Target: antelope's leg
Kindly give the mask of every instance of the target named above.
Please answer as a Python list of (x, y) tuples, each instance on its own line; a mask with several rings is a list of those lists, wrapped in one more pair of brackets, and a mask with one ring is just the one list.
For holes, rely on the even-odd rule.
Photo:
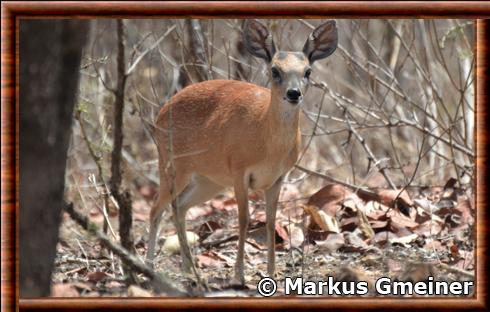
[(283, 177), (281, 177), (268, 189), (265, 191), (266, 207), (266, 223), (267, 237), (268, 255), (267, 253), (268, 265), (267, 263), (268, 273), (269, 277), (273, 278), (275, 269), (275, 222), (277, 206), (279, 196), (282, 184)]
[(172, 203), (172, 207), (174, 216), (174, 222), (177, 230), (183, 263), (184, 272), (188, 272), (195, 269), (187, 239), (185, 221), (185, 216), (188, 209), (195, 205), (200, 204), (212, 198), (216, 194), (222, 190), (223, 186), (217, 184), (203, 176), (195, 174), (187, 186)]
[(248, 186), (244, 180), (243, 175), (242, 177), (235, 179), (235, 184), (234, 186), (235, 194), (238, 206), (239, 230), (239, 235), (238, 250), (237, 257), (235, 265), (235, 281), (243, 285), (245, 281), (244, 276), (244, 246), (248, 229), (250, 216), (249, 217), (248, 198)]

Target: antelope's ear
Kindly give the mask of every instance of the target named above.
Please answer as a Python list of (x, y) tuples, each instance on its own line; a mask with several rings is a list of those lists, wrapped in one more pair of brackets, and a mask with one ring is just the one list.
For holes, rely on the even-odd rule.
[(265, 25), (258, 21), (249, 19), (244, 22), (243, 28), (244, 40), (245, 46), (250, 53), (255, 56), (263, 59), (270, 62), (277, 50), (273, 40), (272, 36)]
[(338, 34), (336, 26), (336, 22), (334, 20), (330, 20), (320, 25), (313, 30), (306, 42), (303, 49), (303, 53), (306, 55), (310, 62), (310, 64), (317, 60), (325, 58), (332, 54), (336, 50), (338, 42)]

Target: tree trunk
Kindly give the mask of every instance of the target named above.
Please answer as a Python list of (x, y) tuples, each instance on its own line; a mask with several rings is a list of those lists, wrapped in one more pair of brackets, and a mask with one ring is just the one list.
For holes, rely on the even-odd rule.
[(71, 132), (72, 116), (78, 82), (81, 54), (88, 28), (88, 22), (79, 20), (21, 20), (20, 25), (20, 135), (19, 139), (20, 181), (20, 296), (24, 298), (50, 295), (50, 285), (63, 203), (66, 156)]

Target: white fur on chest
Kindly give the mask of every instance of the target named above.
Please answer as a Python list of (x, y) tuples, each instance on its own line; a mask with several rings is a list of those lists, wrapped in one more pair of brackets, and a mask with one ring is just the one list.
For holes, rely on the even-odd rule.
[(249, 167), (246, 172), (246, 177), (248, 177), (249, 187), (254, 190), (265, 190), (269, 188), (282, 176), (290, 170), (297, 158), (295, 145), (296, 143), (296, 137), (287, 132), (273, 138), (271, 139), (275, 141), (268, 146), (274, 146), (274, 148), (266, 149), (264, 157), (261, 161)]
[(271, 161), (265, 161), (257, 164), (251, 167), (247, 170), (246, 175), (249, 180), (249, 187), (254, 190), (265, 190), (269, 188), (283, 175), (289, 170), (287, 163), (288, 157), (284, 157), (283, 159), (277, 160), (273, 162)]

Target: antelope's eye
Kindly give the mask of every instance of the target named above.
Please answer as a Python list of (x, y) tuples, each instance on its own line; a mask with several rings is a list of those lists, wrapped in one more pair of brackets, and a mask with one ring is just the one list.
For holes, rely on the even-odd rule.
[(306, 70), (304, 76), (305, 79), (309, 79), (309, 78), (311, 74), (312, 70), (310, 68)]
[(271, 74), (273, 79), (279, 81), (281, 78), (280, 73), (278, 69), (274, 67), (272, 67), (271, 70)]

